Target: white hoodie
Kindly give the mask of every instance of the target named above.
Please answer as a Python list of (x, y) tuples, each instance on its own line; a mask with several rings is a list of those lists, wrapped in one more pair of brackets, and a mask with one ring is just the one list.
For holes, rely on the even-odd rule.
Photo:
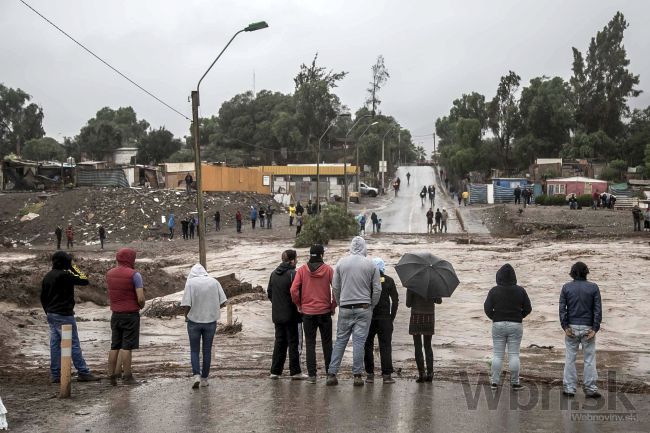
[(210, 276), (202, 265), (196, 264), (192, 268), (188, 276), (186, 283), (183, 297), (181, 302), (181, 306), (187, 306), (191, 307), (190, 311), (187, 316), (190, 321), (198, 323), (209, 323), (216, 322), (220, 317), (220, 307), (227, 299), (220, 283), (214, 278)]

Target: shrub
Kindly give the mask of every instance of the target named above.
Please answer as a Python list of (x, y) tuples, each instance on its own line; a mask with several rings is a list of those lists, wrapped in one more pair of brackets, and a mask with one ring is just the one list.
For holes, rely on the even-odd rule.
[(358, 233), (359, 227), (354, 217), (345, 211), (341, 206), (335, 205), (329, 205), (322, 208), (321, 214), (317, 216), (304, 216), (302, 231), (296, 240), (295, 247), (308, 247), (314, 244), (326, 244), (332, 239), (343, 239), (351, 237)]
[(568, 204), (565, 195), (543, 195), (535, 198), (535, 203), (538, 204), (548, 206), (559, 206)]
[(577, 197), (578, 201), (579, 207), (583, 207), (590, 208), (592, 205), (593, 199), (591, 195), (589, 194), (584, 194)]

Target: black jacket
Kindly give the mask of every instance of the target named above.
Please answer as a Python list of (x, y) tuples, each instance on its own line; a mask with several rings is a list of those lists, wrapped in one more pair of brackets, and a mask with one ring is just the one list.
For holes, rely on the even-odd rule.
[(559, 303), (559, 312), (561, 325), (564, 330), (570, 325), (583, 325), (590, 326), (594, 331), (599, 332), (602, 319), (602, 303), (599, 288), (595, 283), (579, 279), (573, 281), (565, 284), (562, 288)]
[(373, 319), (385, 319), (389, 318), (393, 320), (396, 316), (399, 302), (399, 298), (395, 283), (393, 279), (385, 274), (381, 273), (381, 283), (382, 289), (380, 298), (378, 303), (373, 310)]
[(521, 323), (523, 319), (532, 311), (531, 303), (526, 291), (523, 287), (517, 285), (516, 273), (510, 264), (505, 264), (499, 270), (496, 275), (497, 286), (493, 287), (489, 292), (484, 304), (484, 310), (486, 315), (494, 322), (508, 321)]
[(41, 303), (43, 308), (46, 313), (53, 313), (68, 316), (73, 316), (75, 303), (74, 296), (74, 286), (77, 285), (85, 286), (89, 284), (87, 277), (77, 269), (73, 268), (72, 263), (72, 257), (64, 251), (58, 251), (52, 256), (53, 264), (53, 269), (47, 273), (42, 282)]
[(290, 291), (291, 285), (295, 276), (295, 266), (282, 262), (271, 275), (267, 290), (268, 297), (272, 304), (272, 321), (276, 324), (285, 324), (293, 322), (298, 323), (301, 317), (295, 305), (292, 301)]
[(407, 289), (406, 300), (406, 306), (411, 309), (411, 315), (416, 314), (435, 314), (435, 304), (442, 304), (442, 298), (438, 298), (428, 299), (421, 296)]

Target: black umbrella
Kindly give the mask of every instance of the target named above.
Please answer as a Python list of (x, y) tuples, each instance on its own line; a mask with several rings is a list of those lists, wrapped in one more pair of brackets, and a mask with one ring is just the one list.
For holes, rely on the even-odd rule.
[(402, 283), (407, 289), (425, 298), (430, 299), (438, 297), (450, 297), (454, 290), (459, 284), (459, 280), (451, 263), (429, 253), (424, 252), (422, 253), (406, 253), (399, 261), (395, 268)]

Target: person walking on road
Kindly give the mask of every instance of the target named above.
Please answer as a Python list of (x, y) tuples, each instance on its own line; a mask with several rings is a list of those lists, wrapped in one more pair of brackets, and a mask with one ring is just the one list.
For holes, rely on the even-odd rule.
[(517, 391), (522, 389), (519, 378), (520, 364), (519, 354), (523, 330), (522, 320), (532, 312), (531, 302), (524, 288), (518, 285), (515, 271), (510, 264), (504, 264), (496, 274), (496, 281), (497, 285), (490, 290), (484, 303), (485, 314), (492, 320), (493, 357), (491, 369), (491, 387), (496, 390), (501, 383), (501, 373), (505, 350), (507, 345), (511, 389)]
[(50, 345), (50, 377), (52, 383), (60, 383), (61, 367), (61, 351), (62, 325), (72, 325), (72, 338), (71, 355), (73, 364), (78, 373), (78, 381), (82, 382), (100, 380), (91, 373), (82, 354), (74, 312), (75, 303), (74, 286), (86, 286), (90, 283), (87, 277), (77, 266), (72, 263), (72, 256), (64, 251), (57, 251), (52, 256), (52, 268), (45, 276), (42, 281), (40, 298), (42, 307), (46, 315), (49, 327)]
[(251, 206), (250, 216), (251, 224), (252, 229), (255, 229), (256, 221), (257, 221), (258, 213), (257, 209), (253, 206)]
[(469, 192), (466, 190), (462, 192), (462, 197), (464, 206), (466, 206), (468, 205), (469, 197)]
[(362, 234), (366, 235), (365, 229), (367, 221), (366, 218), (366, 216), (363, 212), (360, 216), (359, 221), (360, 228), (359, 232), (360, 236)]
[(435, 213), (435, 231), (437, 232), (441, 232), (441, 228), (442, 214), (439, 209), (438, 207)]
[(373, 263), (380, 273), (380, 280), (382, 289), (380, 298), (377, 305), (374, 307), (368, 335), (364, 347), (364, 364), (367, 376), (366, 383), (374, 383), (374, 344), (375, 336), (378, 336), (380, 355), (381, 371), (384, 384), (390, 384), (395, 382), (390, 375), (394, 372), (392, 362), (392, 343), (393, 323), (397, 313), (399, 301), (398, 293), (393, 279), (385, 274), (385, 264), (382, 258), (373, 258)]
[(407, 172), (406, 176), (407, 180), (407, 186), (410, 186), (410, 178), (411, 176), (410, 172)]
[(371, 216), (372, 228), (372, 232), (374, 233), (379, 232), (379, 228), (378, 226), (379, 222), (377, 214), (374, 212), (372, 212)]
[(592, 209), (596, 211), (599, 206), (600, 202), (600, 194), (598, 191), (598, 189), (597, 189), (593, 192), (592, 197)]
[(98, 235), (100, 242), (100, 247), (103, 251), (104, 247), (104, 242), (106, 238), (106, 233), (105, 229), (101, 224), (98, 229)]
[(193, 179), (192, 175), (188, 172), (184, 178), (186, 186), (186, 191), (188, 195), (190, 195), (193, 181)]
[(331, 316), (335, 313), (337, 304), (332, 294), (331, 285), (334, 272), (333, 268), (323, 262), (324, 250), (323, 245), (315, 244), (310, 249), (310, 257), (308, 263), (302, 266), (297, 270), (296, 275), (291, 287), (291, 299), (298, 309), (302, 316), (306, 348), (306, 359), (309, 383), (316, 383), (317, 377), (316, 346), (317, 330), (320, 334), (326, 373), (330, 366), (332, 351), (332, 321)]
[(275, 340), (270, 375), (270, 379), (278, 379), (282, 374), (288, 351), (289, 355), (289, 368), (292, 379), (301, 380), (305, 378), (301, 371), (298, 343), (298, 324), (302, 321), (296, 305), (292, 302), (291, 287), (296, 273), (295, 268), (297, 260), (296, 250), (285, 250), (282, 254), (282, 262), (273, 272), (270, 277), (267, 289), (267, 294), (272, 306), (272, 320), (275, 326)]
[(645, 210), (644, 215), (644, 231), (650, 231), (650, 206)]
[(188, 218), (189, 224), (189, 237), (190, 239), (194, 239), (194, 235), (196, 226), (196, 223), (193, 216), (191, 214)]
[(514, 205), (521, 204), (521, 197), (522, 193), (521, 189), (519, 185), (517, 185), (514, 189), (513, 193), (514, 197)]
[(265, 228), (265, 219), (266, 213), (265, 209), (263, 205), (261, 205), (259, 206), (258, 215), (260, 224), (260, 228)]
[[(406, 300), (406, 307), (411, 309), (411, 313), (409, 327), (409, 334), (412, 335), (414, 343), (416, 364), (418, 369), (418, 374), (417, 383), (432, 382), (433, 378), (433, 364), (432, 337), (435, 332), (435, 304), (442, 304), (442, 298), (427, 299), (407, 289)], [(425, 373), (425, 357), (426, 359), (426, 376)]]
[(67, 242), (67, 247), (68, 249), (74, 247), (74, 231), (72, 227), (72, 224), (69, 224), (66, 229), (65, 231)]
[(174, 235), (175, 221), (175, 217), (173, 212), (170, 212), (168, 220), (169, 239), (170, 241), (173, 239)]
[[(108, 296), (112, 313), (110, 325), (111, 329), (111, 343), (108, 361), (108, 373), (111, 385), (116, 386), (119, 371), (122, 370), (122, 383), (129, 385), (137, 383), (132, 375), (132, 351), (139, 348), (140, 320), (140, 311), (145, 305), (145, 299), (143, 282), (141, 274), (134, 269), (136, 255), (136, 251), (130, 248), (121, 248), (116, 255), (117, 266), (107, 272), (106, 277)], [(121, 369), (118, 365), (118, 355), (122, 364)]]
[(298, 201), (296, 207), (296, 215), (303, 215), (305, 210), (303, 206), (301, 205), (300, 201)]
[(434, 213), (430, 207), (427, 213), (426, 212), (427, 224), (427, 234), (431, 234), (433, 232), (434, 228)]
[(296, 207), (292, 204), (290, 204), (288, 208), (289, 214), (289, 225), (292, 226), (294, 222), (296, 214)]
[(236, 219), (236, 232), (238, 233), (242, 233), (242, 223), (243, 217), (240, 211), (241, 210), (237, 210), (235, 217)]
[(183, 218), (181, 221), (182, 233), (182, 238), (185, 240), (189, 239), (189, 222), (187, 218)]
[(632, 211), (634, 227), (634, 231), (641, 231), (641, 222), (643, 218), (641, 209), (640, 208), (638, 204), (633, 207)]
[(220, 211), (216, 211), (214, 216), (215, 226), (215, 231), (220, 231), (220, 220), (221, 218)]
[(421, 202), (421, 206), (424, 207), (424, 201), (427, 195), (427, 189), (424, 185), (420, 193)]
[(462, 198), (462, 196), (460, 192), (456, 192), (456, 197), (458, 204), (459, 208), (461, 206)]
[(63, 231), (61, 227), (58, 224), (55, 230), (55, 234), (57, 241), (57, 250), (60, 250), (61, 248), (61, 244)]
[(598, 376), (596, 365), (596, 334), (599, 330), (602, 318), (602, 306), (599, 288), (595, 283), (587, 281), (587, 276), (589, 272), (587, 265), (582, 262), (577, 262), (571, 267), (570, 275), (573, 281), (566, 283), (562, 288), (559, 303), (559, 310), (560, 322), (565, 334), (565, 361), (563, 381), (563, 395), (573, 397), (576, 392), (578, 378), (575, 362), (580, 345), (584, 356), (583, 371), (583, 386), (586, 398), (601, 398), (597, 385)]
[[(211, 365), (213, 340), (217, 330), (217, 322), (220, 317), (220, 309), (226, 305), (227, 299), (222, 287), (218, 280), (210, 276), (201, 264), (194, 264), (187, 278), (181, 303), (187, 325), (187, 329), (190, 346), (190, 358), (193, 378), (191, 387), (196, 390), (200, 386), (204, 387), (209, 385), (208, 380)], [(202, 352), (202, 367), (200, 361)]]
[(441, 233), (444, 228), (444, 232), (447, 233), (447, 223), (449, 216), (448, 212), (447, 212), (446, 208), (444, 208), (442, 209), (441, 218), (441, 225), (440, 227)]
[(272, 222), (274, 211), (273, 207), (269, 204), (267, 208), (266, 214), (267, 218), (267, 229), (272, 229)]
[(430, 205), (430, 207), (434, 207), (435, 199), (435, 193), (436, 193), (434, 185), (430, 185), (428, 190), (428, 194)]
[(303, 223), (303, 217), (302, 213), (298, 214), (297, 213), (296, 224), (296, 237), (300, 234), (302, 229)]
[(366, 257), (367, 251), (365, 239), (357, 235), (351, 240), (350, 254), (340, 260), (337, 264), (333, 278), (332, 285), (334, 296), (340, 309), (337, 325), (337, 336), (333, 351), (326, 384), (330, 386), (338, 385), (337, 375), (347, 343), (352, 335), (353, 342), (353, 362), (354, 386), (363, 386), (364, 382), (362, 376), (364, 368), (364, 348), (372, 316), (372, 310), (379, 301), (382, 291), (379, 272), (371, 260)]

